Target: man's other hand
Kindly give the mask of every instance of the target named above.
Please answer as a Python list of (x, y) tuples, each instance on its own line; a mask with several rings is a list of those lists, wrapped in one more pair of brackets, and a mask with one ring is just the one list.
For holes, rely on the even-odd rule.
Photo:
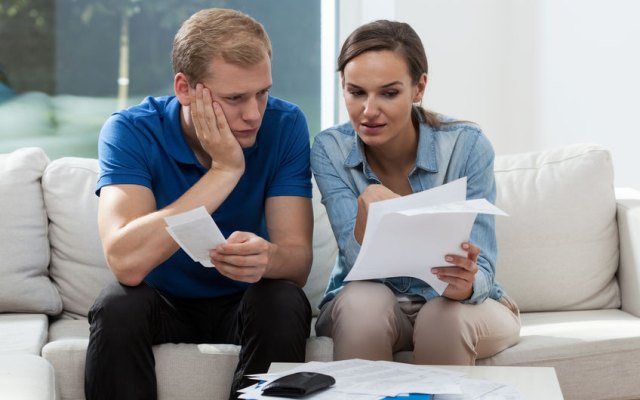
[(251, 283), (255, 283), (261, 279), (269, 267), (274, 245), (267, 241), (261, 237), (249, 232), (236, 231), (229, 236), (226, 243), (218, 246), (210, 252), (211, 261), (222, 275), (234, 280)]

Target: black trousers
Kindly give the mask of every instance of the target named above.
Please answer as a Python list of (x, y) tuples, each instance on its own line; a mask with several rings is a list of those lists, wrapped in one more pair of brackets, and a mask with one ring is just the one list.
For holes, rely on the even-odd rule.
[(152, 400), (157, 398), (157, 385), (155, 373), (155, 360), (151, 346), (163, 343), (224, 343), (242, 345), (229, 399), (237, 399), (237, 389), (253, 384), (244, 375), (267, 372), (271, 362), (304, 362), (306, 341), (310, 333), (311, 308), (303, 291), (289, 281), (264, 279), (251, 285), (242, 293), (212, 299), (169, 299), (147, 284), (132, 287), (114, 283), (104, 288), (89, 313), (90, 335), (86, 358), (85, 375), (85, 395), (88, 400), (122, 400), (137, 399)]

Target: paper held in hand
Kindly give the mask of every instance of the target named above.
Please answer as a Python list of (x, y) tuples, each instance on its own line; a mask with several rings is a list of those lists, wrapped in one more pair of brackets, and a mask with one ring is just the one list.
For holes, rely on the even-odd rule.
[(213, 249), (219, 245), (226, 242), (226, 240), (216, 224), (204, 206), (189, 211), (164, 218), (167, 224), (166, 229), (172, 237), (180, 246), (194, 261), (199, 262), (206, 267), (216, 267), (210, 262), (209, 250)]
[(466, 177), (428, 190), (397, 198), (372, 203), (369, 208), (366, 228), (361, 249), (351, 270), (344, 280), (350, 281), (387, 278), (404, 276), (417, 278), (426, 282), (441, 295), (448, 284), (439, 280), (431, 271), (432, 267), (453, 265), (444, 261), (445, 254), (467, 255), (459, 246), (469, 240), (471, 230), (477, 214), (481, 213), (507, 216), (506, 213), (484, 199), (465, 200), (466, 194)]

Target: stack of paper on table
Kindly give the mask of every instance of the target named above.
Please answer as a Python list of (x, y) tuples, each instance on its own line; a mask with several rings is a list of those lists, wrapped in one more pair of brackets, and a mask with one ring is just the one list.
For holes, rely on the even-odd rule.
[(430, 272), (432, 267), (452, 265), (444, 261), (445, 254), (467, 255), (460, 247), (463, 242), (468, 241), (477, 213), (507, 215), (485, 199), (466, 200), (466, 177), (432, 189), (397, 198), (372, 203), (369, 208), (366, 228), (361, 248), (355, 263), (345, 280), (368, 280), (404, 276), (422, 279), (441, 295), (447, 285)]
[(330, 362), (310, 362), (281, 373), (258, 374), (250, 376), (260, 382), (241, 390), (240, 399), (271, 400), (282, 398), (270, 396), (262, 396), (260, 388), (282, 376), (297, 372), (317, 372), (332, 376), (336, 381), (335, 386), (304, 398), (314, 400), (369, 400), (389, 398), (407, 399), (464, 400), (493, 400), (502, 399), (517, 400), (522, 398), (514, 387), (491, 381), (464, 378), (462, 373), (441, 368), (382, 361), (370, 361), (355, 359)]

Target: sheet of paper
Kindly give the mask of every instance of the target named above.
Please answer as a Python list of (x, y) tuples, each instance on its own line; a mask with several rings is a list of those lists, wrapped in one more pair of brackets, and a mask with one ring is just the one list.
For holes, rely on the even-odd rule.
[(199, 262), (206, 267), (216, 267), (210, 262), (209, 251), (226, 241), (223, 235), (204, 206), (179, 214), (171, 216), (165, 218), (167, 225), (166, 229), (172, 237), (189, 256), (195, 261)]
[[(446, 254), (466, 255), (459, 245), (468, 240), (477, 214), (482, 213), (501, 215), (507, 214), (484, 199), (464, 200), (466, 189), (466, 179), (461, 179), (451, 183), (426, 191), (403, 197), (371, 204), (362, 246), (354, 265), (345, 280), (362, 280), (406, 276), (418, 278), (426, 282), (441, 295), (447, 285), (431, 273), (431, 268), (438, 266), (452, 266), (444, 260)], [(437, 190), (435, 196), (427, 196), (432, 191)]]
[[(325, 392), (322, 398), (328, 394), (334, 394), (334, 397), (326, 397), (327, 399), (336, 398), (338, 393), (345, 393), (355, 396), (362, 396), (363, 400), (368, 396), (375, 398), (382, 396), (395, 396), (408, 393), (443, 393), (458, 394), (462, 393), (460, 384), (456, 382), (461, 375), (460, 373), (434, 367), (412, 368), (404, 366), (399, 363), (353, 359), (348, 360), (329, 362), (311, 362), (303, 364), (295, 368), (279, 374), (265, 374), (252, 376), (253, 379), (266, 380), (267, 383), (287, 374), (303, 371), (318, 372), (333, 376), (336, 380), (336, 384)], [(254, 398), (248, 396), (240, 398)]]
[[(466, 185), (467, 179), (465, 177), (425, 191), (419, 192), (393, 199), (381, 201), (371, 204), (367, 218), (367, 226), (377, 226), (382, 216), (387, 213), (452, 202), (464, 201), (466, 197)], [(366, 239), (371, 230), (367, 229), (364, 235), (362, 247), (366, 246), (367, 241)]]

